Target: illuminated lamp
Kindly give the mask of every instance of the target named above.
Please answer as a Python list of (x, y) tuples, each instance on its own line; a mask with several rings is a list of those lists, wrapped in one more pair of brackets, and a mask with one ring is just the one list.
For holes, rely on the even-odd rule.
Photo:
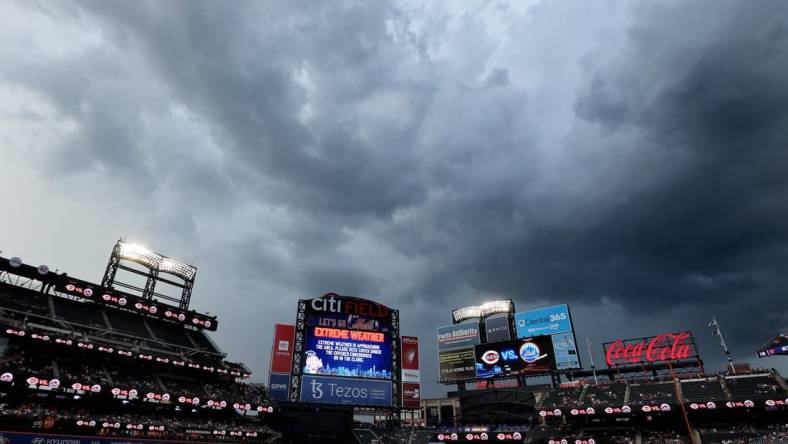
[(453, 310), (452, 315), (454, 323), (459, 323), (469, 319), (477, 319), (481, 317), (481, 308), (477, 306), (471, 306), (462, 308)]
[(140, 245), (119, 241), (118, 255), (120, 258), (140, 263), (150, 269), (154, 269), (158, 268), (158, 265), (162, 258), (163, 257)]
[(163, 272), (180, 277), (186, 280), (193, 280), (196, 274), (196, 268), (190, 265), (168, 258), (163, 258), (159, 264), (158, 267), (159, 272)]
[(501, 300), (497, 301), (488, 302), (484, 304), (480, 307), (482, 317), (485, 317), (496, 314), (509, 313), (514, 313), (514, 303), (510, 300)]
[(452, 314), (454, 323), (459, 323), (471, 319), (477, 319), (490, 316), (495, 314), (510, 313), (514, 313), (514, 303), (510, 300), (500, 300), (485, 303), (479, 306), (471, 306), (453, 310)]

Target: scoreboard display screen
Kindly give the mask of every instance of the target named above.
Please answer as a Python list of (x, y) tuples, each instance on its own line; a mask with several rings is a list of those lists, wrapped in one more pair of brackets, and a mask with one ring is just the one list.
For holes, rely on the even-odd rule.
[(391, 336), (389, 332), (354, 330), (339, 328), (313, 326), (307, 327), (306, 334), (304, 363), (303, 374), (308, 375), (320, 375), (359, 378), (392, 380)]
[(477, 345), (475, 347), (475, 368), (477, 378), (484, 378), (503, 377), (523, 374), (541, 374), (550, 372), (555, 366), (555, 359), (552, 341), (549, 336), (539, 336), (531, 338), (520, 339)]

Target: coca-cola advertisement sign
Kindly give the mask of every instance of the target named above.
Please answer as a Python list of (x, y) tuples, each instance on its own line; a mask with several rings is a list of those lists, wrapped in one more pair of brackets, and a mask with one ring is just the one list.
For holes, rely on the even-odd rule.
[(692, 332), (685, 331), (677, 333), (666, 333), (650, 337), (633, 339), (612, 341), (604, 344), (606, 361), (609, 367), (633, 365), (639, 365), (647, 363), (693, 359), (699, 357)]

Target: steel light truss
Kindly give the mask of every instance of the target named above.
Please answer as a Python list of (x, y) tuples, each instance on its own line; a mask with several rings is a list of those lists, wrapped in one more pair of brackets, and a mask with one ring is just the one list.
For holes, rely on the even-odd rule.
[(508, 314), (515, 313), (514, 304), (511, 299), (507, 300), (491, 301), (478, 306), (470, 306), (452, 310), (452, 317), (455, 324), (471, 319), (481, 319), (496, 314), (500, 314), (504, 313)]
[[(121, 239), (114, 246), (102, 280), (102, 286), (109, 287), (116, 285), (139, 292), (146, 299), (151, 299), (155, 296), (178, 304), (181, 309), (188, 309), (189, 304), (197, 269), (193, 266), (167, 257), (151, 251), (143, 246), (127, 242)], [(145, 288), (139, 288), (116, 280), (118, 269), (146, 277)], [(183, 290), (179, 299), (156, 293), (155, 289), (157, 282), (164, 282)], [(121, 261), (128, 261), (144, 266), (147, 273), (125, 265)], [(160, 277), (160, 273), (179, 277), (184, 282), (176, 282)]]

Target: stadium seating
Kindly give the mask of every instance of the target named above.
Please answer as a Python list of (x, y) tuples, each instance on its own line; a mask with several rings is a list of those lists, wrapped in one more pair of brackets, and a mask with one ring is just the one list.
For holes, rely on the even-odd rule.
[(670, 404), (676, 402), (675, 384), (671, 382), (669, 383), (642, 383), (630, 385), (630, 393), (628, 403), (635, 405), (654, 403), (666, 403)]
[(61, 298), (53, 298), (53, 304), (56, 318), (61, 319), (67, 322), (99, 327), (102, 328), (107, 328), (102, 311), (104, 310), (92, 303), (80, 303)]
[(248, 372), (242, 364), (224, 363), (223, 354), (204, 332), (176, 323), (69, 297), (43, 293), (0, 281), (0, 322), (1, 328), (0, 367), (0, 430), (36, 430), (45, 422), (49, 433), (96, 435), (111, 437), (213, 441), (252, 441), (258, 443), (274, 442), (279, 435), (263, 424), (261, 415), (274, 404), (263, 385), (239, 383), (236, 379)]
[(624, 404), (627, 388), (627, 384), (620, 382), (608, 383), (589, 385), (586, 388), (581, 404), (588, 406), (609, 406), (607, 405), (619, 406)]
[(562, 388), (550, 390), (547, 392), (545, 397), (541, 403), (541, 407), (545, 408), (548, 407), (557, 408), (564, 407), (577, 407), (583, 388), (581, 387), (572, 387), (570, 388)]
[(727, 394), (724, 390), (721, 381), (717, 378), (705, 378), (696, 380), (686, 380), (681, 382), (682, 395), (685, 402), (696, 402), (719, 401), (727, 399)]
[(748, 399), (752, 400), (761, 399), (766, 399), (778, 397), (786, 397), (786, 393), (779, 384), (773, 374), (756, 374), (754, 375), (731, 376), (725, 377), (725, 384), (729, 391), (732, 399), (739, 400), (743, 400)]
[(152, 339), (148, 330), (145, 325), (144, 318), (137, 315), (120, 310), (111, 310), (105, 310), (110, 322), (110, 329), (118, 331), (139, 338), (148, 339)]

